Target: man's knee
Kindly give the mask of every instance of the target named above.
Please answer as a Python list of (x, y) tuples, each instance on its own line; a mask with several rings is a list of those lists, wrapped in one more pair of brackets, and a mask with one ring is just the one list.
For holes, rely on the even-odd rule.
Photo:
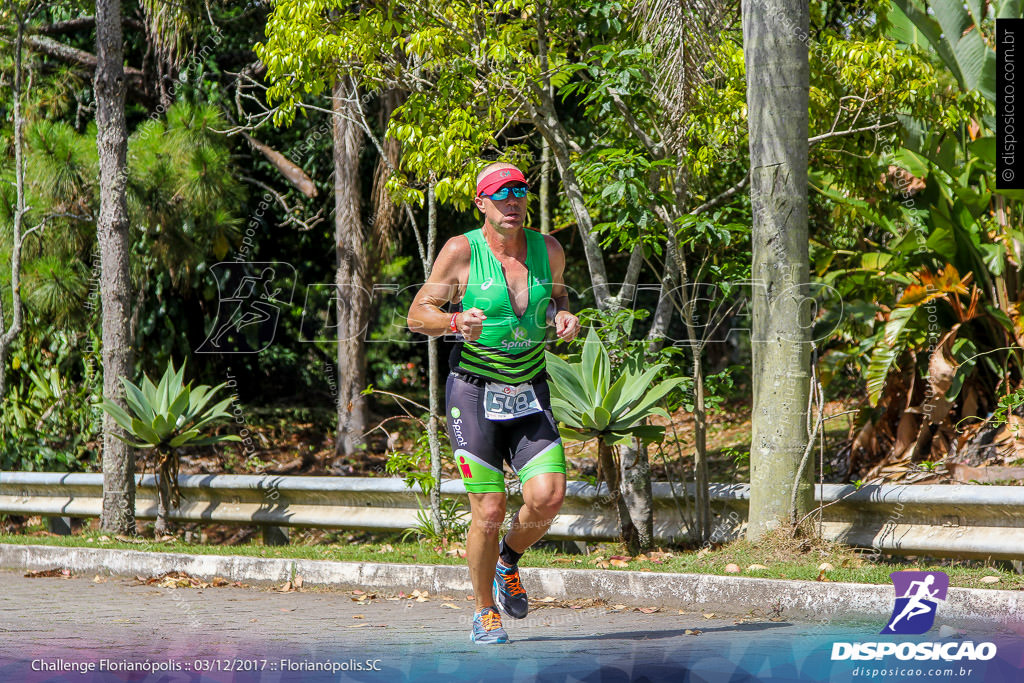
[(550, 518), (558, 514), (564, 501), (565, 491), (564, 483), (557, 481), (550, 481), (541, 486), (534, 487), (529, 496), (524, 499), (524, 503), (540, 516)]
[(558, 514), (562, 506), (564, 499), (564, 491), (555, 491), (546, 497), (540, 500), (535, 502), (535, 509), (545, 518), (553, 517)]
[(472, 502), (472, 525), (490, 534), (497, 534), (504, 520), (506, 509), (506, 502), (504, 494), (482, 494)]

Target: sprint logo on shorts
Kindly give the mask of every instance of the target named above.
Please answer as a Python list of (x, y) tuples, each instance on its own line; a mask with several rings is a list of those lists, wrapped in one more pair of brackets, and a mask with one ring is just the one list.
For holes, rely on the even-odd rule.
[(459, 446), (466, 446), (467, 442), (463, 436), (462, 431), (462, 425), (463, 421), (460, 419), (461, 413), (460, 409), (454, 406), (451, 408), (452, 424), (452, 432)]
[[(899, 571), (890, 574), (896, 596), (888, 623), (880, 633), (884, 635), (921, 635), (933, 627), (939, 601), (945, 601), (949, 583), (948, 575), (940, 571)], [(831, 653), (831, 660), (879, 660), (892, 655), (900, 660), (937, 661), (986, 661), (995, 657), (997, 650), (995, 643), (985, 642), (976, 644), (972, 641), (940, 642), (834, 642)]]

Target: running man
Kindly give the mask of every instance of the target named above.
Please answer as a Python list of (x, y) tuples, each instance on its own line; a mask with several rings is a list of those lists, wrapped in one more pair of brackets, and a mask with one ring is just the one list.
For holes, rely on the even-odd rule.
[(934, 598), (939, 591), (937, 588), (933, 593), (930, 588), (936, 578), (930, 573), (924, 580), (911, 582), (904, 596), (908, 601), (899, 615), (895, 617), (887, 627), (889, 631), (894, 631), (895, 624), (905, 617), (909, 620), (919, 615), (928, 613), (932, 608), (928, 605), (923, 603), (922, 600)]
[[(511, 618), (524, 618), (528, 611), (527, 595), (521, 584), (517, 564), (523, 553), (543, 537), (563, 503), (566, 482), (564, 450), (552, 413), (545, 371), (544, 344), (547, 324), (553, 324), (558, 338), (571, 341), (581, 329), (578, 319), (568, 309), (568, 296), (563, 282), (564, 252), (556, 239), (525, 228), (528, 182), (513, 164), (498, 162), (487, 165), (477, 176), (475, 205), (483, 215), (483, 227), (448, 240), (435, 262), (429, 278), (414, 298), (407, 318), (410, 330), (432, 336), (457, 333), (462, 338), (452, 351), (446, 389), (448, 436), (471, 503), (471, 523), (467, 538), (467, 559), (476, 602), (472, 641), (484, 644), (509, 642), (496, 605)], [(506, 461), (521, 480), (524, 505), (517, 511), (504, 538), (497, 538), (507, 510), (503, 466)], [(450, 313), (441, 309), (451, 303)]]

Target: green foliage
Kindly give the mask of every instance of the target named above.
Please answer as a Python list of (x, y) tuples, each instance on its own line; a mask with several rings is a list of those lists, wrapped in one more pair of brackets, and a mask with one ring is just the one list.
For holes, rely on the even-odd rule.
[[(384, 470), (389, 474), (402, 476), (406, 484), (410, 488), (417, 484), (426, 497), (439, 483), (432, 475), (430, 471), (430, 455), (429, 436), (425, 428), (416, 434), (414, 448), (409, 452), (394, 450), (390, 453)], [(452, 462), (452, 455), (450, 444), (444, 439), (440, 439), (442, 462)]]
[[(29, 471), (82, 471), (97, 463), (101, 428), (101, 412), (91, 404), (91, 397), (101, 392), (98, 354), (86, 348), (83, 354), (76, 346), (87, 344), (61, 331), (51, 331), (44, 340), (28, 333), (13, 347), (4, 407), (0, 414), (0, 470)], [(98, 340), (94, 334), (88, 347), (99, 350)]]
[[(661, 363), (667, 365), (682, 364), (684, 352), (681, 348), (672, 346), (660, 346), (656, 351), (652, 350), (652, 343), (640, 335), (639, 325), (649, 317), (649, 311), (644, 309), (618, 308), (605, 311), (594, 308), (583, 308), (577, 314), (581, 324), (581, 329), (587, 329), (597, 335), (607, 352), (613, 373), (623, 368), (637, 370), (649, 363)], [(577, 338), (576, 343), (582, 345), (586, 343), (582, 338)]]
[(434, 530), (432, 516), (428, 507), (424, 506), (418, 497), (420, 505), (417, 515), (417, 526), (406, 529), (400, 538), (404, 542), (411, 536), (422, 538), (432, 542), (439, 542), (464, 541), (470, 524), (469, 512), (461, 502), (453, 498), (442, 498), (440, 506), (440, 519), (442, 532), (438, 533)]
[[(418, 536), (433, 541), (464, 539), (468, 525), (468, 512), (460, 502), (446, 497), (441, 500), (440, 512), (441, 534), (435, 532), (430, 507), (428, 503), (431, 493), (440, 483), (432, 475), (430, 469), (430, 446), (428, 432), (424, 429), (417, 433), (415, 440), (415, 447), (409, 452), (394, 450), (389, 454), (385, 469), (387, 473), (402, 476), (409, 489), (417, 485), (422, 495), (417, 494), (417, 501), (419, 508), (417, 513), (418, 525), (406, 530), (402, 536), (403, 540), (411, 536)], [(453, 459), (450, 444), (443, 437), (440, 441), (441, 461), (451, 463)]]
[(154, 448), (161, 451), (179, 448), (209, 445), (230, 441), (242, 441), (237, 435), (223, 435), (203, 436), (204, 428), (232, 415), (227, 409), (235, 397), (229, 397), (207, 407), (226, 383), (212, 388), (207, 385), (192, 386), (183, 382), (185, 363), (176, 371), (171, 360), (157, 385), (146, 374), (138, 386), (126, 378), (121, 378), (125, 391), (125, 400), (131, 413), (105, 398), (99, 404), (135, 441), (122, 437), (125, 442), (137, 448)]
[(1005, 425), (1009, 423), (1009, 417), (1019, 412), (1021, 407), (1024, 406), (1024, 386), (1014, 391), (999, 397), (997, 406), (989, 422), (993, 426)]
[(587, 336), (579, 363), (570, 363), (551, 353), (546, 351), (547, 367), (551, 382), (551, 399), (554, 415), (561, 424), (559, 428), (563, 437), (572, 440), (586, 440), (597, 437), (612, 445), (629, 443), (633, 437), (648, 442), (659, 442), (664, 436), (664, 427), (646, 424), (647, 418), (657, 415), (668, 418), (666, 411), (657, 404), (672, 391), (686, 383), (684, 378), (671, 378), (654, 384), (654, 380), (667, 365), (655, 364), (643, 370), (620, 367), (617, 373), (613, 371), (607, 349), (592, 328)]
[(132, 163), (127, 188), (130, 213), (143, 230), (135, 249), (136, 278), (141, 279), (141, 273), (155, 269), (167, 270), (174, 285), (184, 284), (206, 258), (223, 259), (231, 246), (240, 240), (238, 205), (245, 196), (234, 171), (229, 148), (215, 130), (228, 128), (223, 116), (214, 106), (179, 103), (168, 109), (166, 120), (152, 119), (146, 121), (130, 138), (128, 156)]
[(170, 508), (178, 505), (180, 495), (177, 482), (179, 467), (179, 449), (242, 440), (238, 435), (230, 434), (204, 436), (203, 432), (216, 421), (231, 416), (226, 409), (234, 400), (233, 396), (211, 406), (209, 404), (226, 384), (211, 388), (208, 384), (192, 387), (192, 383), (183, 383), (185, 363), (176, 371), (171, 360), (157, 385), (145, 374), (139, 386), (125, 378), (121, 378), (125, 391), (125, 399), (131, 413), (105, 398), (99, 404), (125, 431), (133, 440), (115, 433), (119, 439), (137, 448), (155, 449), (157, 456), (155, 473), (159, 497), (159, 505), (155, 528), (158, 536), (168, 530), (167, 514)]

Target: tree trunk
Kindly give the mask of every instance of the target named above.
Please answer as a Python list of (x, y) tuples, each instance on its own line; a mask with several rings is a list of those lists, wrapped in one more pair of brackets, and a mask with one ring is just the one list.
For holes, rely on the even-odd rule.
[(15, 53), (15, 72), (13, 80), (15, 165), (16, 177), (16, 201), (12, 239), (11, 267), (12, 321), (7, 330), (3, 330), (6, 321), (3, 304), (3, 293), (0, 291), (0, 405), (2, 405), (6, 392), (6, 361), (11, 344), (20, 333), (22, 326), (22, 306), (20, 296), (20, 275), (23, 238), (22, 232), (26, 209), (25, 188), (24, 129), (24, 120), (21, 108), (22, 80), (22, 64), (25, 18), (19, 14), (17, 18)]
[[(440, 488), (442, 468), (438, 426), (441, 409), (439, 375), (438, 338), (431, 336), (428, 340), (428, 403), (429, 413), (427, 426), (430, 455), (431, 475), (434, 485), (430, 492), (430, 503), (432, 515), (432, 522), (435, 533), (440, 534), (444, 532), (441, 516), (441, 503)], [(428, 264), (433, 262), (436, 249), (437, 225), (435, 183), (432, 178), (429, 183), (427, 196), (428, 202), (428, 227), (427, 244)]]
[[(133, 356), (130, 332), (131, 306), (131, 285), (129, 271), (129, 228), (125, 191), (127, 172), (126, 162), (127, 132), (125, 117), (125, 81), (120, 0), (96, 0), (97, 59), (95, 82), (97, 141), (100, 176), (100, 207), (96, 230), (101, 260), (101, 289), (104, 397), (126, 409), (120, 377), (133, 378)], [(104, 485), (101, 529), (112, 533), (134, 534), (135, 484), (134, 452), (114, 434), (125, 434), (109, 414), (105, 414), (103, 424), (103, 463)]]
[(570, 208), (576, 219), (593, 286), (596, 305), (601, 310), (608, 310), (610, 295), (603, 253), (598, 240), (593, 233), (593, 222), (585, 202), (582, 190), (573, 170), (569, 153), (570, 140), (558, 117), (553, 92), (548, 74), (547, 9), (547, 2), (540, 2), (537, 13), (537, 41), (540, 69), (544, 79), (543, 85), (534, 90), (534, 100), (528, 101), (531, 118), (535, 126), (541, 134), (555, 160)]
[(539, 193), (539, 220), (540, 232), (543, 234), (550, 234), (551, 226), (550, 189), (551, 167), (551, 148), (546, 138), (542, 138), (542, 151)]
[(171, 501), (170, 482), (165, 472), (161, 472), (157, 480), (158, 504), (158, 509), (157, 516), (154, 527), (154, 535), (157, 540), (170, 533), (170, 529), (168, 521), (168, 515), (171, 505)]
[[(692, 345), (693, 357), (694, 425), (695, 456), (694, 460), (695, 480), (695, 523), (698, 541), (703, 544), (711, 538), (711, 514), (709, 488), (708, 457), (706, 440), (707, 422), (704, 389), (704, 379), (702, 358), (703, 354), (703, 340)], [(693, 328), (693, 324), (688, 324), (688, 328)]]
[(634, 551), (649, 549), (653, 544), (653, 501), (649, 457), (646, 444), (634, 438), (631, 444), (620, 448), (620, 459), (621, 477), (620, 490), (636, 539)]
[(631, 554), (639, 551), (639, 547), (637, 530), (631, 519), (630, 512), (623, 498), (619, 471), (614, 459), (613, 448), (602, 438), (598, 438), (598, 456), (601, 472), (608, 488), (608, 496), (610, 500), (616, 507), (620, 529), (620, 540)]
[(593, 222), (586, 204), (581, 186), (576, 177), (571, 165), (568, 136), (557, 117), (553, 100), (544, 94), (539, 107), (531, 106), (531, 116), (534, 123), (549, 143), (570, 208), (576, 220), (590, 274), (597, 308), (606, 311), (609, 305), (610, 293), (603, 253), (598, 240), (593, 233)]
[(368, 321), (370, 299), (368, 286), (367, 239), (361, 216), (359, 161), (363, 138), (361, 129), (356, 121), (351, 100), (359, 94), (340, 78), (334, 85), (332, 96), (333, 116), (333, 151), (335, 206), (337, 345), (338, 380), (336, 456), (347, 456), (356, 453), (362, 445), (368, 419), (366, 397), (361, 393), (366, 386), (365, 351), (364, 336)]
[[(808, 0), (765, 0), (763, 4), (745, 3), (743, 7), (744, 52), (746, 65), (753, 222), (752, 241), (752, 278), (755, 284), (752, 306), (753, 403), (751, 449), (751, 488), (748, 539), (755, 540), (790, 518), (790, 496), (807, 442), (810, 342), (809, 309), (804, 304), (808, 291), (807, 179), (809, 82), (808, 51), (800, 36), (807, 36), (809, 20)], [(813, 468), (808, 468), (798, 495), (798, 506), (803, 512), (811, 507)]]

